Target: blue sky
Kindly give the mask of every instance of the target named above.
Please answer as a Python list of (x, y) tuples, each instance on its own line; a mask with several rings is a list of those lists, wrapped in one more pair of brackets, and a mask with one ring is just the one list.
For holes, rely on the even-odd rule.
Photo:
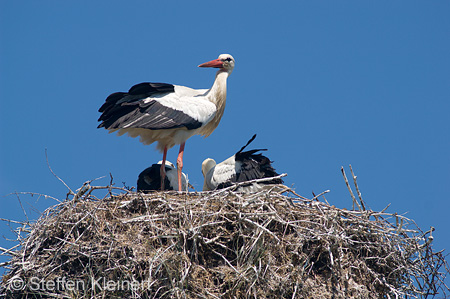
[[(96, 185), (108, 185), (110, 172), (117, 186), (135, 186), (139, 172), (162, 158), (153, 145), (143, 146), (137, 139), (109, 134), (103, 129), (97, 129), (98, 109), (111, 92), (128, 90), (133, 84), (147, 81), (172, 83), (197, 88), (210, 88), (216, 70), (196, 68), (198, 64), (214, 59), (221, 53), (231, 53), (237, 62), (228, 82), (227, 106), (220, 125), (208, 139), (196, 136), (187, 141), (184, 159), (184, 170), (198, 191), (202, 186), (201, 162), (208, 157), (221, 161), (235, 153), (254, 133), (259, 134), (250, 148), (265, 148), (277, 171), (288, 174), (284, 182), (306, 198), (330, 188), (327, 200), (339, 208), (351, 208), (351, 200), (339, 169), (352, 163), (364, 199), (369, 207), (378, 211), (390, 204), (389, 212), (407, 213), (424, 230), (436, 227), (434, 250), (450, 249), (449, 211), (450, 161), (450, 76), (450, 1), (308, 1), (284, 2), (262, 1), (192, 2), (156, 1), (44, 1), (0, 1), (0, 217), (21, 220), (25, 218), (15, 195), (6, 195), (15, 192), (34, 192), (64, 199), (68, 189), (50, 173), (46, 163), (45, 149), (53, 171), (73, 189), (79, 188), (85, 181), (104, 176)], [(29, 218), (35, 219), (39, 216), (33, 209), (41, 211), (57, 202), (51, 199), (21, 195), (21, 199)], [(0, 247), (9, 247), (13, 244), (4, 239), (13, 237), (5, 223), (0, 223)], [(169, 150), (168, 160), (175, 162), (178, 148)]]

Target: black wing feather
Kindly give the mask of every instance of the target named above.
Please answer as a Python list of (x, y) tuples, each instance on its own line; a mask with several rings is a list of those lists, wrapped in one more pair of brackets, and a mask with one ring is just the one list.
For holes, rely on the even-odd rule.
[[(266, 151), (268, 149), (256, 149), (243, 152), (243, 151), (256, 137), (256, 133), (235, 155), (235, 161), (238, 161), (242, 163), (241, 169), (237, 176), (232, 178), (234, 182), (243, 182), (263, 178), (267, 178), (274, 177), (279, 175), (275, 170), (272, 165), (272, 161), (267, 157), (258, 152), (262, 151)], [(282, 184), (283, 180), (280, 178), (266, 182), (272, 184)]]
[(243, 151), (251, 142), (254, 142), (252, 141), (256, 138), (256, 134), (254, 134), (250, 140), (246, 143), (247, 144), (243, 146), (236, 154), (237, 155)]
[[(250, 151), (241, 153), (241, 160), (242, 164), (240, 173), (238, 175), (237, 182), (243, 182), (256, 179), (263, 178), (267, 178), (274, 177), (279, 175), (273, 167), (272, 162), (269, 158), (261, 154), (255, 154), (258, 150), (254, 150)], [(283, 180), (280, 178), (269, 182), (271, 183), (282, 184)]]
[[(272, 162), (269, 158), (261, 154), (256, 154), (256, 152), (261, 151), (266, 149), (257, 149), (253, 150), (239, 153), (239, 160), (236, 155), (236, 160), (240, 161), (242, 164), (240, 172), (234, 175), (228, 180), (219, 184), (215, 189), (221, 189), (226, 188), (233, 185), (234, 183), (238, 183), (250, 181), (257, 179), (275, 177), (279, 175), (273, 167)], [(259, 184), (283, 184), (284, 182), (281, 178), (277, 178), (272, 180), (258, 183)], [(244, 184), (243, 187), (250, 185)]]
[(99, 110), (99, 112), (103, 112), (103, 115), (101, 117), (112, 107), (118, 104), (125, 102), (131, 102), (146, 98), (153, 95), (158, 94), (174, 92), (174, 87), (172, 84), (160, 83), (155, 83), (143, 82), (135, 85), (131, 87), (128, 93), (122, 92), (117, 92), (113, 93), (107, 97), (104, 103)]
[(174, 109), (165, 106), (154, 100), (146, 103), (139, 101), (152, 96), (174, 92), (174, 85), (163, 83), (150, 83), (146, 82), (135, 85), (127, 93), (121, 92), (116, 92), (107, 97), (106, 101), (98, 111), (103, 113), (98, 120), (102, 122), (97, 128), (115, 129), (124, 128), (131, 124), (131, 128), (142, 128), (155, 130), (164, 129), (170, 129), (184, 127), (188, 129), (194, 129), (200, 127), (202, 123), (189, 116)]
[(156, 93), (165, 93), (174, 92), (174, 87), (172, 84), (162, 83), (155, 83), (143, 82), (145, 83), (140, 83), (133, 86), (132, 86), (128, 92), (128, 94), (133, 95), (145, 95), (149, 96)]

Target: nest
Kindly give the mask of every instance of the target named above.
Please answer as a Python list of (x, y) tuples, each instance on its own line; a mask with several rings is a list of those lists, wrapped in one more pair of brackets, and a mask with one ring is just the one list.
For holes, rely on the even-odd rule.
[(432, 230), (423, 233), (413, 221), (403, 216), (382, 211), (340, 209), (318, 200), (294, 196), (292, 190), (286, 195), (269, 190), (251, 194), (240, 194), (229, 189), (195, 193), (159, 192), (144, 194), (131, 192), (115, 195), (111, 193), (100, 199), (92, 195), (93, 187), (83, 189), (71, 200), (67, 200), (47, 209), (37, 222), (25, 225), (21, 231), (28, 231), (26, 237), (20, 240), (20, 246), (8, 252), (12, 257), (8, 263), (9, 271), (1, 281), (0, 293), (9, 298), (400, 298), (426, 298), (438, 294), (446, 298), (448, 290), (443, 281), (449, 269), (442, 252), (432, 251)]

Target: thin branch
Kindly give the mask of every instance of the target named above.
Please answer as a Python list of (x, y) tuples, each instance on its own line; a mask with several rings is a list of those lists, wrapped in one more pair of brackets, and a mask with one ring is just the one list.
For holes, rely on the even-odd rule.
[(357, 202), (355, 197), (352, 191), (349, 183), (347, 178), (343, 167), (341, 167), (341, 171), (343, 175), (344, 179), (348, 189), (353, 201), (353, 211), (355, 208), (355, 203), (358, 207), (359, 211), (363, 210), (361, 208), (361, 207), (358, 202)]
[(74, 195), (75, 194), (67, 184), (58, 176), (54, 173), (49, 163), (47, 152), (47, 149), (45, 149), (45, 153), (46, 161), (48, 167), (51, 172), (59, 181), (63, 183), (65, 187), (69, 190), (69, 194), (72, 195)]
[[(312, 201), (317, 200), (317, 199), (325, 194), (330, 192), (330, 190), (326, 190), (320, 193), (321, 194), (315, 195), (313, 192), (313, 196), (315, 196), (310, 200)], [(330, 204), (326, 201), (325, 197), (323, 197), (326, 203), (329, 205)]]
[(24, 208), (20, 199), (19, 195), (16, 193), (17, 199), (19, 202), (21, 208), (27, 220), (27, 224), (29, 225), (29, 223), (30, 223), (26, 212)]
[(363, 211), (367, 210), (366, 209), (364, 202), (362, 198), (361, 193), (359, 190), (359, 188), (357, 182), (357, 178), (352, 169), (352, 167), (353, 166), (349, 165), (350, 170), (353, 177), (355, 187), (361, 204)]

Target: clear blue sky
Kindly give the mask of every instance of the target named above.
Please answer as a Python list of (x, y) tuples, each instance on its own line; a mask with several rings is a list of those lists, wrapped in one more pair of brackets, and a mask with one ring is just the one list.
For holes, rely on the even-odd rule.
[[(98, 109), (111, 92), (128, 90), (133, 84), (147, 81), (172, 83), (198, 88), (210, 88), (216, 70), (196, 68), (198, 64), (215, 58), (222, 53), (231, 53), (236, 60), (236, 67), (229, 79), (227, 105), (221, 124), (209, 138), (193, 137), (186, 144), (184, 170), (198, 191), (202, 186), (201, 162), (208, 156), (220, 161), (235, 153), (254, 133), (258, 134), (252, 148), (269, 148), (267, 153), (278, 172), (288, 174), (284, 181), (305, 197), (330, 189), (327, 200), (339, 208), (351, 208), (351, 201), (339, 168), (353, 164), (366, 205), (378, 211), (390, 204), (389, 212), (407, 213), (424, 230), (436, 226), (434, 249), (450, 251), (449, 211), (450, 161), (450, 1), (297, 1), (293, 2), (257, 1), (193, 1), (44, 1), (0, 1), (0, 217), (20, 220), (25, 218), (15, 195), (5, 196), (12, 192), (36, 192), (64, 199), (68, 190), (47, 170), (45, 148), (53, 171), (75, 190), (88, 180), (108, 176), (95, 184), (108, 185), (110, 172), (117, 186), (135, 186), (139, 172), (162, 158), (153, 145), (143, 146), (137, 139), (109, 134), (103, 129), (97, 129)], [(41, 211), (56, 203), (52, 199), (25, 196), (21, 198), (31, 220), (38, 216), (31, 207)], [(6, 224), (0, 223), (0, 247), (10, 247), (12, 243), (3, 239), (13, 237)], [(175, 163), (178, 148), (172, 148), (167, 157)]]

